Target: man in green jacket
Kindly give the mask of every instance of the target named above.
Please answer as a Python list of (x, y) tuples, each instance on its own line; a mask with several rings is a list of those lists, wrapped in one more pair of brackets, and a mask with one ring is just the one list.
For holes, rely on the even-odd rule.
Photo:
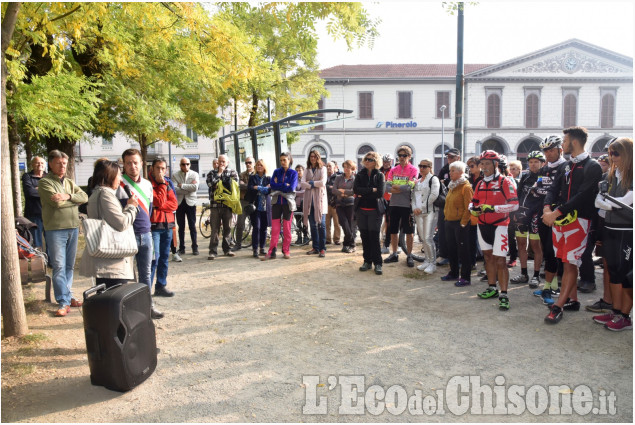
[(88, 195), (69, 178), (65, 177), (68, 161), (68, 155), (58, 150), (54, 150), (49, 153), (49, 173), (41, 179), (38, 188), (42, 206), (42, 217), (50, 264), (53, 270), (53, 285), (55, 298), (59, 306), (55, 316), (66, 316), (70, 311), (70, 307), (81, 307), (81, 302), (74, 299), (71, 292), (79, 229), (78, 206), (88, 201)]

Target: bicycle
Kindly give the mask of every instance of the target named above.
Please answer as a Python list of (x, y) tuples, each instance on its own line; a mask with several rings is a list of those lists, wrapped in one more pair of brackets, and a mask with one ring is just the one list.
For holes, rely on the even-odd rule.
[[(211, 218), (211, 209), (209, 201), (202, 204), (203, 208), (199, 218), (199, 229), (202, 236), (206, 238), (210, 238), (212, 233)], [(251, 246), (251, 234), (252, 226), (250, 217), (246, 215), (245, 221), (245, 225), (242, 240), (240, 244), (242, 248), (247, 248)], [(230, 244), (235, 246), (237, 242), (235, 235), (236, 228), (235, 227), (235, 220), (231, 219), (233, 223), (230, 236), (231, 240)], [(219, 228), (219, 234), (222, 234), (222, 222)]]

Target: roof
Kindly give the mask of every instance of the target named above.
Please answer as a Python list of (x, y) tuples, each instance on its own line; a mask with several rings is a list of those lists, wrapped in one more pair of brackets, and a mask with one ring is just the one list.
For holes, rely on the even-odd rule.
[[(377, 65), (340, 65), (324, 69), (320, 73), (320, 77), (324, 79), (358, 78), (363, 79), (388, 78), (392, 79), (399, 78), (420, 78), (443, 77), (456, 77), (456, 64), (379, 64)], [(463, 73), (467, 74), (485, 68), (492, 66), (491, 64), (465, 64)]]

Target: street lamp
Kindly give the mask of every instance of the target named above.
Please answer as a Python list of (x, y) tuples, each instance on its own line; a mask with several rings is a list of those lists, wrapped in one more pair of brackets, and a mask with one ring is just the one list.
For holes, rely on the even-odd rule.
[(442, 121), (442, 150), (443, 156), (442, 163), (444, 166), (445, 157), (445, 153), (444, 134), (444, 112), (447, 108), (447, 106), (446, 105), (442, 105), (440, 108)]

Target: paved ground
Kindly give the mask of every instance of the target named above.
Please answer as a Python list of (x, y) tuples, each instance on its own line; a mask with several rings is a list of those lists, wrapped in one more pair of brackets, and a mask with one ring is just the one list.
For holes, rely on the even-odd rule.
[[(511, 311), (500, 312), (494, 300), (480, 300), (474, 295), (486, 286), (482, 282), (463, 289), (440, 281), (441, 272), (429, 277), (406, 267), (405, 261), (385, 266), (384, 276), (358, 272), (362, 253), (348, 254), (330, 251), (324, 259), (304, 255), (307, 248), (292, 248), (292, 259), (260, 262), (244, 250), (235, 258), (225, 257), (212, 261), (186, 254), (183, 263), (170, 263), (169, 287), (176, 292), (175, 298), (155, 300), (167, 317), (156, 322), (159, 353), (157, 370), (145, 383), (124, 395), (90, 385), (81, 317), (76, 309), (66, 318), (52, 318), (53, 305), (30, 302), (30, 331), (46, 337), (44, 341), (2, 340), (2, 422), (370, 422), (374, 421), (413, 422), (521, 421), (526, 422), (632, 422), (633, 371), (632, 332), (612, 333), (591, 321), (591, 312), (568, 313), (558, 326), (548, 326), (542, 322), (547, 310), (524, 284), (510, 290)], [(592, 407), (601, 408), (599, 395), (617, 395), (615, 415), (556, 414), (555, 405), (537, 416), (521, 408), (518, 415), (479, 415), (474, 410), (457, 416), (448, 382), (455, 376), (480, 376), (481, 385), (524, 386), (529, 394), (548, 393), (548, 385), (588, 386), (594, 395)], [(349, 391), (342, 389), (347, 375), (363, 377), (366, 392), (369, 410), (360, 415), (339, 412)], [(433, 396), (435, 407), (439, 400), (439, 391), (444, 390), (443, 414), (421, 416), (407, 408), (398, 416), (407, 395)], [(306, 397), (325, 397), (326, 414), (303, 414), (303, 408), (316, 407)], [(389, 392), (385, 405), (372, 402), (377, 397), (378, 386)], [(579, 296), (583, 306), (600, 297), (598, 292)], [(91, 286), (87, 279), (75, 281), (76, 294)], [(555, 395), (568, 399), (572, 393), (565, 387), (554, 390)], [(42, 284), (34, 284), (35, 295), (42, 299)]]

